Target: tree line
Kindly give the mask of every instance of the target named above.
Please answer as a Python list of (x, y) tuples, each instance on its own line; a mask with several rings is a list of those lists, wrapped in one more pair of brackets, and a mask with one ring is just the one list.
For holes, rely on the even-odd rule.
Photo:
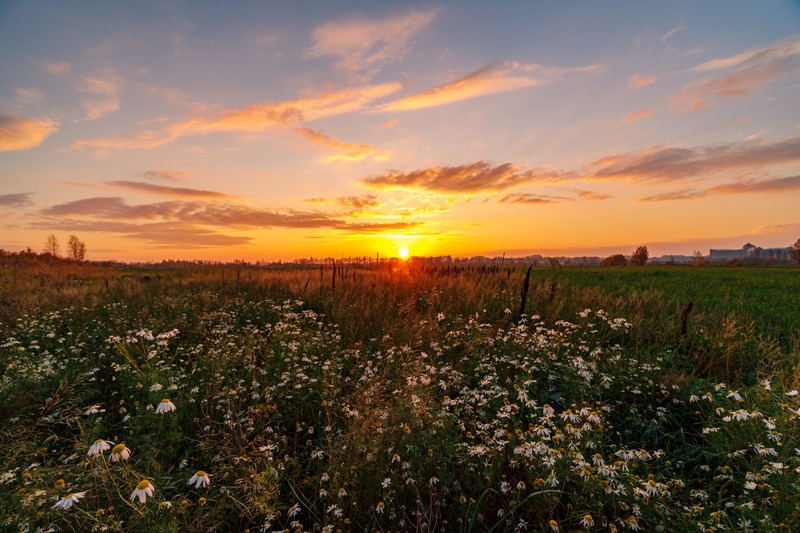
[[(87, 248), (85, 242), (81, 240), (75, 235), (70, 235), (67, 242), (67, 258), (77, 261), (84, 261), (86, 256)], [(45, 242), (44, 253), (49, 254), (55, 257), (61, 257), (61, 244), (55, 234), (49, 234)]]

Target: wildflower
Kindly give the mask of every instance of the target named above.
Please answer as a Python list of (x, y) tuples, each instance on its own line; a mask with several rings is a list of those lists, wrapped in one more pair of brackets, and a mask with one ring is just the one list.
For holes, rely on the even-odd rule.
[(168, 501), (163, 501), (159, 503), (159, 508), (164, 509), (168, 509), (172, 507), (172, 502)]
[(86, 492), (80, 492), (76, 493), (72, 493), (68, 495), (64, 498), (60, 500), (52, 506), (52, 509), (58, 509), (67, 510), (75, 503), (85, 496)]
[(559, 525), (556, 520), (552, 519), (549, 521), (549, 525), (554, 533), (560, 533), (561, 529)]
[(385, 505), (383, 501), (380, 501), (377, 505), (375, 509), (375, 511), (379, 514), (383, 514), (385, 507)]
[(120, 443), (113, 447), (111, 451), (110, 458), (111, 462), (124, 461), (130, 457), (131, 453), (130, 449), (126, 447), (125, 443)]
[(133, 501), (138, 497), (140, 503), (145, 503), (147, 496), (152, 496), (155, 488), (153, 484), (148, 480), (143, 480), (138, 484), (136, 488), (133, 492), (130, 497), (131, 501)]
[(98, 439), (91, 445), (86, 455), (90, 457), (96, 455), (97, 455), (109, 449), (113, 442), (109, 441), (106, 441), (102, 439)]
[(187, 484), (190, 485), (193, 483), (195, 484), (195, 488), (204, 487), (210, 485), (210, 477), (205, 471), (199, 470), (190, 478)]
[(590, 514), (586, 514), (581, 520), (580, 522), (582, 526), (587, 527), (591, 527), (594, 525), (594, 521), (592, 515)]
[(155, 410), (156, 414), (160, 414), (165, 413), (176, 410), (176, 406), (168, 399), (162, 399), (162, 400)]
[(296, 516), (300, 511), (301, 507), (299, 503), (295, 503), (288, 511), (287, 513), (290, 518), (292, 518)]
[(338, 491), (338, 497), (342, 498), (343, 497), (347, 496), (347, 493), (344, 487), (340, 487)]

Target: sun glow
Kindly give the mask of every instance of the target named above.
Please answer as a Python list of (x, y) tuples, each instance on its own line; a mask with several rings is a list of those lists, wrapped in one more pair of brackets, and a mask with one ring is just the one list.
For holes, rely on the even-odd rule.
[(404, 260), (408, 259), (409, 255), (409, 250), (407, 246), (403, 245), (399, 247), (398, 252), (398, 257), (403, 260)]

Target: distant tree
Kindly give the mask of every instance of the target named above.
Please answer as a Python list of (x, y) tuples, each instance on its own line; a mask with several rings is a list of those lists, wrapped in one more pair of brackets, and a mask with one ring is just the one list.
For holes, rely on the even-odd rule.
[(634, 252), (631, 258), (631, 263), (637, 265), (642, 266), (646, 264), (648, 260), (649, 256), (649, 252), (646, 246), (639, 246)]
[(789, 253), (792, 258), (796, 263), (800, 264), (800, 239), (798, 239), (791, 248)]
[(54, 234), (50, 234), (47, 238), (45, 243), (44, 252), (56, 257), (60, 256), (60, 243), (57, 238)]
[(627, 263), (627, 261), (623, 254), (616, 254), (606, 258), (601, 262), (601, 266), (625, 266)]
[(86, 251), (86, 247), (85, 243), (73, 235), (70, 235), (67, 246), (68, 246), (69, 256), (72, 259), (76, 261), (82, 261), (85, 259)]

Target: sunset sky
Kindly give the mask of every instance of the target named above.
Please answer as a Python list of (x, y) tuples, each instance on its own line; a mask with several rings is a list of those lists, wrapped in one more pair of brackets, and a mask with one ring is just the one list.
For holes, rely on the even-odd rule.
[(266, 260), (320, 257), (395, 255), (405, 245), (413, 255), (609, 255), (648, 245), (651, 255), (708, 253), (708, 247), (788, 246), (800, 237), (800, 4), (794, 1), (638, 2), (366, 2), (24, 1), (0, 2), (0, 249), (41, 251), (50, 232), (64, 243), (72, 233), (85, 241), (92, 260), (231, 259)]

